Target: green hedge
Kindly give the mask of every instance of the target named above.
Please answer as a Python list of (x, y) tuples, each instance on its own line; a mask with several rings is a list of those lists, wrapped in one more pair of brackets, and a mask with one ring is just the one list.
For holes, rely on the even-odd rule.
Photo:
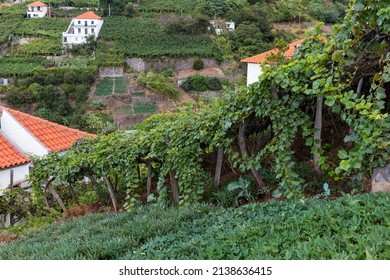
[(141, 207), (130, 213), (123, 213), (91, 215), (65, 223), (53, 225), (37, 232), (32, 232), (21, 239), (0, 246), (0, 259), (371, 259), (390, 259), (390, 250), (388, 238), (390, 234), (390, 196), (386, 194), (367, 194), (356, 196), (346, 196), (336, 200), (309, 199), (302, 202), (298, 201), (269, 202), (249, 205), (238, 208), (216, 208), (206, 205), (193, 205), (189, 207), (177, 208)]
[(202, 91), (211, 90), (213, 91), (222, 89), (222, 85), (219, 79), (215, 77), (208, 77), (197, 74), (196, 74), (187, 78), (185, 82), (182, 84), (182, 88), (187, 91), (193, 90), (196, 91)]

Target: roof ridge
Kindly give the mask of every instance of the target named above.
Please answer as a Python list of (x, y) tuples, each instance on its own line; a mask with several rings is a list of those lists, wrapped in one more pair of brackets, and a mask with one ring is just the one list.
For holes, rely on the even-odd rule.
[[(261, 63), (266, 62), (267, 56), (269, 54), (276, 54), (280, 52), (279, 48), (275, 48), (270, 50), (269, 50), (259, 54), (246, 58), (242, 59), (241, 62), (250, 63), (260, 64)], [(302, 38), (302, 39), (297, 40), (288, 44), (289, 48), (283, 53), (288, 57), (290, 57), (289, 52), (297, 45), (301, 44), (306, 38)]]
[(27, 6), (46, 6), (48, 5), (40, 1), (37, 1), (27, 4)]
[(29, 133), (40, 143), (47, 149), (53, 152), (56, 151), (60, 151), (69, 149), (72, 144), (79, 139), (89, 137), (93, 138), (97, 136), (96, 135), (63, 125), (56, 123), (34, 116), (28, 114), (14, 109), (6, 108), (9, 114)]
[(43, 119), (39, 117), (22, 112), (14, 109), (9, 108), (5, 108), (8, 109), (6, 110), (12, 113), (12, 111), (17, 112), (15, 113), (21, 116), (21, 117), (26, 119), (28, 118), (33, 119), (42, 123), (46, 125), (51, 125), (59, 128), (64, 130), (75, 131), (79, 132), (82, 134), (90, 134), (87, 132), (85, 132), (75, 128), (73, 128), (63, 125)]

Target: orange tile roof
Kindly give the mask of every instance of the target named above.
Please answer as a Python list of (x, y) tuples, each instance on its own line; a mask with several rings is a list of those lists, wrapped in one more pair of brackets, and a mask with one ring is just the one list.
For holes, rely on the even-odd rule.
[(57, 151), (61, 151), (69, 149), (74, 142), (79, 139), (89, 137), (94, 138), (96, 135), (84, 132), (48, 121), (19, 111), (7, 108), (6, 110), (21, 124), (23, 125), (25, 129), (31, 133), (36, 138), (48, 149), (53, 152)]
[(30, 160), (16, 149), (1, 135), (0, 136), (0, 169), (6, 168), (17, 165), (23, 164), (29, 162)]
[(48, 6), (40, 1), (36, 1), (36, 2), (31, 3), (26, 6)]
[[(247, 58), (241, 60), (241, 62), (258, 64), (263, 63), (267, 61), (267, 56), (272, 55), (270, 54), (275, 54), (279, 53), (279, 49), (275, 48), (266, 52)], [(297, 46), (302, 44), (305, 39), (300, 39), (300, 40), (293, 42), (288, 45), (289, 47), (289, 49), (284, 53), (285, 57), (289, 57), (288, 58), (292, 57), (294, 53)]]
[(103, 19), (101, 17), (96, 15), (94, 12), (90, 11), (86, 12), (74, 18), (77, 19), (96, 19), (98, 20)]

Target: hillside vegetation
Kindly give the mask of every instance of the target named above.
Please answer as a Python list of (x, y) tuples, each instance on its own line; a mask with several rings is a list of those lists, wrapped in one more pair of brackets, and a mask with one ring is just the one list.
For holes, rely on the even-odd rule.
[(297, 259), (301, 260), (314, 259), (390, 259), (389, 241), (390, 225), (389, 195), (381, 194), (371, 195), (367, 194), (353, 197), (347, 196), (334, 201), (311, 199), (300, 202), (286, 201), (280, 202), (272, 201), (265, 203), (248, 205), (237, 209), (226, 209), (197, 204), (179, 209), (175, 208), (141, 207), (130, 213), (124, 213), (91, 215), (70, 221), (49, 226), (44, 229), (30, 233), (16, 241), (0, 245), (0, 259), (128, 259), (144, 260), (163, 259), (225, 259), (229, 260), (240, 259)]
[[(126, 209), (132, 210), (140, 203), (149, 203), (187, 205), (197, 202), (206, 202), (207, 192), (220, 199), (227, 192), (237, 192), (237, 205), (264, 199), (270, 196), (298, 199), (330, 189), (337, 195), (347, 192), (360, 192), (369, 188), (367, 183), (373, 168), (383, 166), (389, 162), (390, 148), (389, 94), (390, 30), (386, 22), (388, 7), (380, 0), (367, 0), (359, 5), (353, 2), (342, 25), (335, 27), (334, 34), (326, 39), (319, 28), (313, 29), (290, 61), (281, 54), (269, 58), (279, 62), (263, 68), (264, 72), (258, 82), (248, 87), (235, 90), (225, 89), (225, 94), (218, 98), (185, 102), (170, 112), (154, 115), (128, 132), (117, 132), (78, 142), (64, 155), (54, 153), (33, 159), (34, 167), (29, 175), (34, 194), (34, 201), (22, 207), (40, 216), (49, 215), (52, 209), (66, 213), (70, 207), (80, 202), (110, 201), (114, 210)], [(39, 102), (39, 114), (48, 118), (68, 121), (62, 117), (71, 113), (73, 109), (67, 101), (72, 96), (81, 112), (85, 98), (86, 86), (92, 82), (94, 73), (86, 68), (78, 72), (55, 68), (35, 71), (34, 76), (19, 81), (24, 87), (23, 91), (9, 95), (16, 103), (31, 98)], [(164, 87), (165, 74), (141, 76), (140, 81), (167, 94), (178, 96), (172, 87)], [(105, 122), (87, 116), (86, 118), (71, 118), (82, 127), (97, 124), (103, 127)], [(13, 211), (12, 205), (25, 200), (11, 194), (2, 198), (6, 211)], [(52, 186), (58, 194), (48, 199), (47, 189)], [(71, 85), (74, 80), (84, 85)], [(21, 219), (26, 214), (19, 214), (15, 219)], [(85, 177), (91, 178), (86, 185)]]
[[(352, 0), (342, 24), (334, 26), (332, 35), (324, 34), (318, 26), (310, 31), (291, 59), (284, 57), (283, 52), (269, 57), (269, 65), (264, 67), (258, 82), (246, 87), (237, 88), (225, 86), (223, 95), (218, 98), (197, 98), (179, 105), (175, 110), (153, 116), (127, 131), (119, 131), (76, 142), (64, 156), (56, 153), (34, 158), (30, 178), (33, 194), (21, 190), (7, 191), (0, 199), (1, 211), (12, 214), (12, 224), (25, 218), (28, 224), (62, 215), (71, 216), (73, 207), (82, 204), (109, 202), (113, 211), (127, 210), (131, 213), (87, 217), (31, 234), (25, 239), (0, 247), (0, 258), (90, 258), (94, 259), (137, 258), (219, 259), (228, 258), (344, 259), (389, 258), (388, 242), (388, 195), (347, 196), (335, 201), (305, 200), (308, 196), (318, 195), (329, 197), (368, 190), (373, 168), (385, 166), (390, 160), (390, 44), (389, 7), (383, 0)], [(87, 106), (85, 100), (87, 89), (96, 76), (97, 64), (81, 67), (76, 71), (44, 63), (46, 67), (17, 79), (16, 84), (7, 89), (7, 99), (23, 105), (39, 102), (39, 116), (71, 122), (87, 128), (104, 122), (91, 117), (76, 118)], [(206, 0), (197, 2), (195, 10), (206, 13), (206, 9), (222, 17), (233, 11), (244, 16), (235, 31), (216, 38), (215, 43), (222, 55), (222, 60), (235, 59), (257, 52), (272, 42), (276, 35), (258, 16), (252, 17), (249, 7), (261, 10), (261, 5), (272, 4), (265, 1), (238, 1)], [(180, 27), (184, 19), (189, 28), (205, 22), (203, 15), (165, 21), (161, 12), (136, 17), (127, 2), (125, 14), (114, 11), (107, 24), (112, 31), (96, 44), (92, 41), (76, 50), (80, 54), (87, 54), (92, 58), (97, 49), (97, 60), (107, 55), (107, 65), (119, 58), (122, 63), (127, 51), (134, 51), (127, 41), (113, 31), (119, 16), (123, 21), (141, 23), (133, 31), (141, 32), (143, 24), (159, 25), (159, 30), (146, 30), (151, 34), (173, 33), (168, 38), (206, 38), (206, 33), (188, 33)], [(138, 81), (167, 95), (177, 96), (177, 90), (172, 90), (170, 70), (140, 75)], [(177, 44), (162, 41), (161, 54), (156, 49), (157, 41), (152, 41), (149, 46), (137, 39), (138, 51), (155, 58), (181, 51)], [(229, 210), (211, 207), (238, 206), (268, 200), (272, 197), (292, 200), (249, 205)], [(200, 77), (194, 77), (192, 88), (200, 89)], [(286, 43), (279, 39), (276, 43), (280, 50), (286, 50)], [(104, 104), (95, 103), (95, 108), (104, 108)]]

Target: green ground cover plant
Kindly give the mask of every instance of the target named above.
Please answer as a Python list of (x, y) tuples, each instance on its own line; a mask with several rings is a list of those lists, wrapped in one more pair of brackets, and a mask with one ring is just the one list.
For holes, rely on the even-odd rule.
[(156, 104), (143, 104), (145, 105), (140, 105), (134, 106), (134, 114), (148, 114), (155, 113), (157, 110), (157, 108)]
[(108, 96), (112, 94), (113, 80), (108, 78), (104, 78), (103, 80), (99, 81), (99, 82), (96, 87), (95, 94), (97, 96)]
[(128, 83), (127, 79), (122, 77), (123, 78), (105, 78), (98, 83), (96, 87), (95, 95), (98, 96), (108, 96), (114, 94), (126, 94), (127, 92), (127, 83)]
[(19, 240), (0, 245), (0, 259), (168, 259), (287, 259), (307, 260), (312, 259), (390, 259), (388, 236), (390, 232), (390, 211), (388, 206), (390, 199), (389, 194), (365, 194), (357, 196), (347, 196), (334, 200), (325, 200), (314, 198), (301, 201), (272, 201), (235, 208), (222, 208), (199, 204), (181, 208), (172, 207), (163, 209), (157, 206), (141, 207), (130, 213), (100, 214), (90, 215), (67, 222), (51, 225), (41, 230), (29, 233)]
[(2, 56), (0, 59), (0, 75), (5, 77), (10, 76), (24, 77), (30, 75), (32, 75), (34, 71), (38, 69), (42, 69), (46, 60), (45, 58), (41, 57), (37, 57), (15, 56)]
[(13, 52), (14, 53), (29, 55), (61, 55), (62, 51), (62, 49), (60, 39), (55, 41), (56, 40), (44, 39), (33, 39), (35, 40), (31, 40), (28, 44), (18, 46)]
[(115, 88), (115, 94), (127, 94), (128, 80), (126, 78), (122, 77), (120, 78), (114, 78)]
[(136, 6), (136, 10), (140, 12), (147, 13), (172, 13), (172, 12), (180, 14), (186, 13), (192, 13), (198, 1), (186, 0), (181, 1), (169, 0), (148, 0), (146, 1), (142, 1)]
[(132, 92), (131, 95), (136, 96), (140, 96), (141, 97), (145, 96), (145, 92)]

